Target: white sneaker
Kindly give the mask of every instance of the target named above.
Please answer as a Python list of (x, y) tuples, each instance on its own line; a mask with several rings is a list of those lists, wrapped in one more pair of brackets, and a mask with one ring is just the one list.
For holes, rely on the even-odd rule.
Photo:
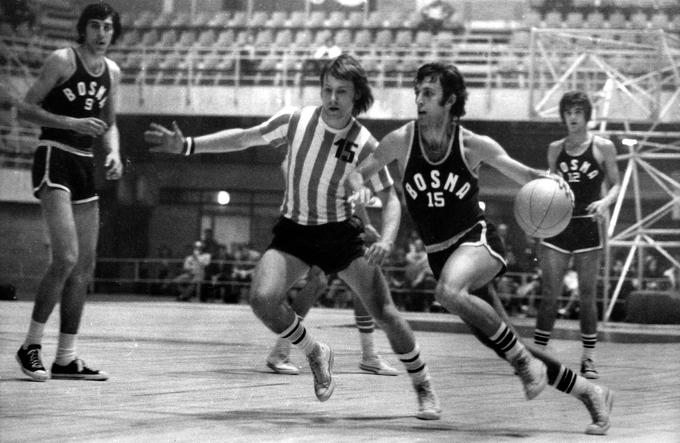
[(544, 363), (531, 355), (525, 348), (512, 362), (512, 364), (521, 380), (523, 384), (526, 400), (531, 400), (537, 396), (543, 391), (547, 384), (547, 369)]
[(300, 371), (298, 367), (291, 362), (288, 358), (282, 360), (278, 360), (268, 357), (266, 361), (266, 365), (274, 372), (278, 374), (287, 375), (299, 375)]
[(319, 401), (324, 402), (330, 398), (335, 388), (335, 382), (332, 377), (332, 368), (334, 360), (334, 354), (332, 350), (329, 346), (323, 343), (318, 343), (317, 348), (313, 353), (308, 356), (309, 365), (314, 377), (314, 383), (315, 393)]
[(359, 364), (359, 368), (362, 370), (373, 373), (377, 375), (390, 376), (397, 376), (399, 373), (399, 371), (390, 365), (378, 355), (373, 356), (368, 358), (362, 358)]
[(605, 387), (593, 385), (584, 396), (578, 396), (590, 413), (593, 422), (586, 427), (585, 433), (591, 435), (605, 435), (611, 425), (609, 416), (613, 405), (613, 391)]
[(414, 385), (418, 398), (419, 408), (416, 417), (422, 420), (436, 420), (440, 419), (441, 411), (439, 400), (429, 380), (422, 382)]

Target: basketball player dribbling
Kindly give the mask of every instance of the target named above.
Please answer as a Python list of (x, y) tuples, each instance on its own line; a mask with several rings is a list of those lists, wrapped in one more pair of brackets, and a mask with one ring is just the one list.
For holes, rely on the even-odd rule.
[[(574, 267), (578, 278), (580, 331), (582, 342), (581, 375), (594, 380), (599, 377), (594, 362), (594, 355), (597, 338), (596, 284), (600, 268), (600, 259), (603, 246), (603, 221), (610, 205), (616, 201), (620, 188), (619, 172), (616, 162), (616, 151), (612, 142), (589, 132), (587, 126), (592, 114), (592, 106), (586, 94), (579, 91), (569, 91), (561, 98), (559, 106), (560, 116), (567, 129), (567, 136), (550, 144), (547, 155), (550, 171), (560, 175), (569, 185), (575, 197), (575, 206), (569, 225), (555, 237), (543, 239), (539, 247), (538, 256), (542, 272), (543, 286), (543, 297), (538, 311), (534, 339), (535, 344), (544, 347), (548, 344), (555, 322), (557, 310), (557, 299), (562, 293), (563, 278), (569, 270), (569, 261), (573, 257)], [(608, 190), (603, 197), (603, 184)]]
[(335, 273), (360, 297), (371, 315), (385, 332), (393, 350), (404, 365), (409, 375), (418, 400), (417, 419), (439, 420), (441, 411), (429, 373), (410, 326), (396, 309), (385, 278), (378, 266), (387, 255), (396, 237), (401, 207), (387, 169), (377, 170), (367, 181), (383, 203), (383, 220), (380, 240), (365, 248), (362, 240), (363, 224), (354, 213), (354, 206), (347, 199), (346, 178), (359, 162), (375, 149), (377, 142), (370, 133), (355, 117), (369, 108), (373, 100), (366, 72), (357, 59), (346, 53), (326, 63), (320, 74), (321, 106), (307, 106), (300, 108), (284, 108), (262, 124), (249, 128), (235, 128), (197, 137), (184, 137), (175, 123), (172, 131), (154, 123), (145, 134), (146, 141), (153, 145), (151, 151), (179, 154), (232, 152), (263, 145), (287, 148), (286, 186), (279, 219), (273, 229), (273, 240), (256, 266), (249, 297), (251, 307), (256, 315), (270, 330), (299, 347), (306, 354), (314, 379), (315, 393), (319, 401), (327, 401), (336, 387), (332, 372), (334, 354), (330, 347), (314, 338), (287, 301), (287, 291), (315, 264), (328, 274)]
[[(96, 137), (102, 137), (102, 144), (106, 152), (105, 164), (107, 180), (118, 180), (122, 174), (118, 130), (116, 124), (116, 98), (120, 76), (119, 66), (105, 56), (107, 50), (121, 33), (119, 14), (105, 2), (89, 4), (83, 10), (76, 25), (79, 46), (59, 49), (48, 56), (38, 78), (26, 94), (25, 102), (29, 105), (40, 105), (42, 110), (18, 108), (20, 117), (41, 125), (42, 129), (32, 168), (34, 194), (39, 199), (48, 230), (51, 249), (51, 262), (38, 287), (27, 337), (16, 355), (22, 371), (36, 381), (55, 379), (107, 380), (109, 374), (87, 367), (76, 353), (76, 340), (86, 297), (87, 287), (93, 275), (99, 226), (99, 205), (94, 183), (93, 145)], [(49, 373), (42, 364), (41, 345), (45, 325), (57, 302), (60, 302), (60, 332), (55, 360)]]
[(363, 161), (349, 177), (350, 186), (354, 193), (352, 198), (365, 203), (371, 195), (364, 186), (365, 179), (395, 160), (400, 170), (407, 208), (426, 247), (429, 263), (438, 282), (435, 291), (436, 300), (450, 312), (460, 316), (479, 339), (512, 365), (522, 382), (527, 399), (535, 398), (549, 384), (580, 399), (590, 412), (592, 423), (585, 428), (588, 434), (605, 434), (610, 426), (609, 414), (612, 402), (611, 390), (593, 384), (530, 344), (525, 345), (514, 330), (496, 293), (485, 289), (489, 283), (505, 269), (503, 246), (493, 225), (487, 221), (479, 205), (478, 169), (485, 163), (521, 184), (540, 177), (550, 177), (559, 181), (564, 192), (570, 193), (562, 178), (526, 166), (511, 158), (501, 146), (491, 138), (476, 134), (460, 125), (460, 118), (464, 115), (467, 95), (464, 79), (455, 66), (441, 63), (426, 63), (418, 69), (415, 80), (415, 96), (418, 118), (388, 134), (380, 143), (376, 151)]

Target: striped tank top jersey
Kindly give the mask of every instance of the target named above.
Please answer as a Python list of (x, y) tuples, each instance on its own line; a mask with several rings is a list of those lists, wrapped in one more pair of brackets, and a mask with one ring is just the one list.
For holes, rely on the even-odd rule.
[[(71, 48), (74, 54), (76, 69), (72, 76), (51, 90), (45, 98), (42, 105), (45, 110), (55, 114), (68, 116), (76, 118), (100, 117), (108, 97), (110, 89), (110, 75), (107, 61), (101, 74), (93, 75), (86, 67), (75, 49)], [(48, 141), (52, 145), (76, 154), (91, 156), (94, 142), (94, 138), (71, 130), (43, 127), (40, 135), (41, 145)]]
[[(353, 118), (345, 128), (334, 129), (325, 124), (321, 116), (321, 107), (308, 106), (301, 108), (285, 108), (260, 125), (260, 133), (272, 147), (286, 147), (286, 187), (281, 209), (282, 216), (302, 225), (316, 225), (347, 220), (354, 212), (352, 204), (347, 202), (348, 192), (345, 186), (345, 181), (350, 172), (377, 147), (377, 141), (363, 125)], [(387, 188), (394, 183), (387, 169), (383, 168), (366, 183), (373, 193)]]
[(574, 156), (567, 153), (563, 142), (561, 150), (556, 160), (556, 171), (569, 185), (575, 197), (575, 205), (573, 213), (573, 217), (579, 217), (588, 216), (587, 206), (594, 201), (599, 200), (601, 196), (602, 185), (604, 178), (604, 173), (603, 169), (597, 161), (594, 155), (594, 151), (593, 139), (586, 150), (578, 156)]
[(422, 147), (417, 124), (411, 121), (412, 139), (406, 161), (403, 180), (405, 200), (409, 212), (418, 228), (419, 234), (426, 246), (427, 252), (437, 252), (453, 245), (461, 235), (469, 230), (479, 221), (484, 218), (478, 199), (479, 189), (477, 172), (470, 169), (464, 158), (462, 138), (460, 134), (460, 125), (456, 125), (455, 132), (444, 156), (441, 160), (434, 162), (428, 159)]

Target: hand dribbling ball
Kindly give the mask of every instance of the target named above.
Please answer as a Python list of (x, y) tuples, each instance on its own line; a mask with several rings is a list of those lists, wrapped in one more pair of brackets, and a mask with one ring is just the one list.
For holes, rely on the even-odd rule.
[(515, 198), (514, 207), (514, 215), (517, 222), (524, 232), (534, 238), (547, 238), (555, 236), (564, 230), (569, 223), (573, 209), (572, 202), (567, 192), (560, 188), (560, 184), (555, 180), (548, 178), (539, 178), (529, 182), (522, 187)]

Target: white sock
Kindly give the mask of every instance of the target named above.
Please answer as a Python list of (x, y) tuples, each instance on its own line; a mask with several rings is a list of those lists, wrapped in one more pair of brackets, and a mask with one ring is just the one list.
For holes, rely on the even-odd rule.
[(316, 342), (313, 338), (310, 333), (308, 333), (300, 318), (296, 316), (294, 322), (285, 330), (280, 335), (281, 338), (289, 340), (293, 344), (297, 346), (308, 356), (315, 350)]
[(269, 358), (273, 360), (284, 360), (289, 357), (291, 349), (292, 344), (289, 340), (279, 337), (276, 342), (269, 355)]
[(34, 321), (36, 320), (31, 319), (28, 332), (24, 343), (25, 345), (34, 344), (41, 344), (44, 333), (45, 325), (47, 324)]
[(55, 361), (59, 365), (64, 366), (76, 359), (76, 340), (77, 334), (60, 333)]
[(374, 336), (373, 334), (374, 328), (374, 320), (370, 315), (364, 316), (359, 316), (355, 315), (355, 323), (359, 331), (360, 341), (362, 349), (362, 358), (366, 359), (372, 357), (376, 356)]

